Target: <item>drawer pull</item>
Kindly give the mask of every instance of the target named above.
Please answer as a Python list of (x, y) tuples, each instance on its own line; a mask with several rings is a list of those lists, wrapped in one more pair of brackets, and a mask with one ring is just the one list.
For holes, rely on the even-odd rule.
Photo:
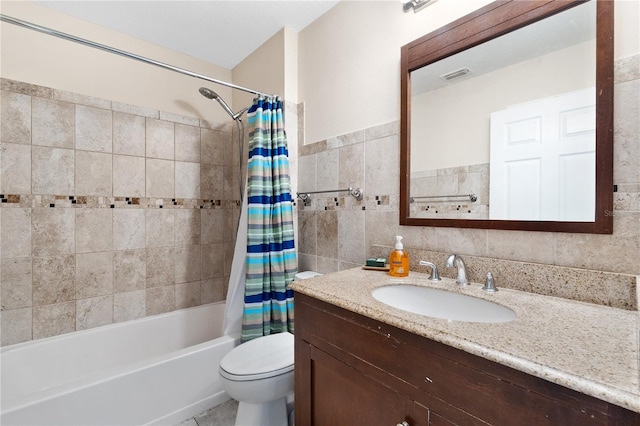
[(395, 426), (410, 426), (409, 423), (408, 423), (405, 421), (401, 422), (403, 423), (399, 423)]
[(428, 377), (425, 377), (425, 382), (433, 383), (433, 380)]

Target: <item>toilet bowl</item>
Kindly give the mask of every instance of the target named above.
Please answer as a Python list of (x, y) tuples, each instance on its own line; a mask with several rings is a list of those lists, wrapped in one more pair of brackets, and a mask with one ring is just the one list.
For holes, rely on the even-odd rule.
[(294, 339), (291, 333), (285, 332), (262, 337), (247, 342), (235, 348), (221, 360), (219, 372), (223, 388), (234, 399), (239, 401), (238, 411), (235, 424), (244, 426), (259, 425), (288, 426), (286, 396), (294, 390)]
[[(220, 362), (219, 373), (222, 385), (228, 395), (239, 402), (235, 426), (285, 426), (289, 424), (287, 409), (287, 397), (291, 398), (294, 388), (294, 339), (293, 334), (286, 332), (261, 337), (251, 340), (232, 349)], [(306, 271), (296, 274), (296, 280), (310, 278), (321, 274), (310, 271)]]

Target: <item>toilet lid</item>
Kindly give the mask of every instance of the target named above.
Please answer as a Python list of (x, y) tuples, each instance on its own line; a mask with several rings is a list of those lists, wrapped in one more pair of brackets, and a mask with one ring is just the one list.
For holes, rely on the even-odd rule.
[(231, 380), (241, 381), (256, 380), (268, 377), (272, 377), (292, 371), (294, 366), (294, 338), (292, 333), (284, 332), (253, 339), (236, 347), (223, 357), (220, 363), (220, 374)]

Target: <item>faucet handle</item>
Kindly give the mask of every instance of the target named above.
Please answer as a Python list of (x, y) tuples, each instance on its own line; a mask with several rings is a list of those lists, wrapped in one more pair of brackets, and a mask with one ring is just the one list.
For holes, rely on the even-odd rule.
[(427, 266), (431, 268), (433, 270), (429, 279), (433, 281), (438, 281), (442, 280), (440, 279), (437, 267), (434, 263), (421, 260), (420, 262), (419, 260), (419, 265), (423, 266)]
[(497, 292), (498, 290), (495, 286), (494, 280), (491, 272), (488, 272), (485, 284), (482, 288), (482, 290), (489, 292)]

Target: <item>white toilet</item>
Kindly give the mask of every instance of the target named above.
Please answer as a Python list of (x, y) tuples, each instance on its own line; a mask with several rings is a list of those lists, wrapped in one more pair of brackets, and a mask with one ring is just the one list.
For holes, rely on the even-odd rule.
[[(289, 422), (287, 411), (287, 396), (292, 395), (294, 388), (294, 338), (291, 333), (285, 332), (261, 337), (249, 341), (236, 347), (223, 357), (220, 363), (219, 373), (223, 387), (228, 395), (239, 402), (235, 426), (287, 426)], [(299, 273), (295, 275), (296, 280), (310, 278), (321, 274), (309, 271)]]

